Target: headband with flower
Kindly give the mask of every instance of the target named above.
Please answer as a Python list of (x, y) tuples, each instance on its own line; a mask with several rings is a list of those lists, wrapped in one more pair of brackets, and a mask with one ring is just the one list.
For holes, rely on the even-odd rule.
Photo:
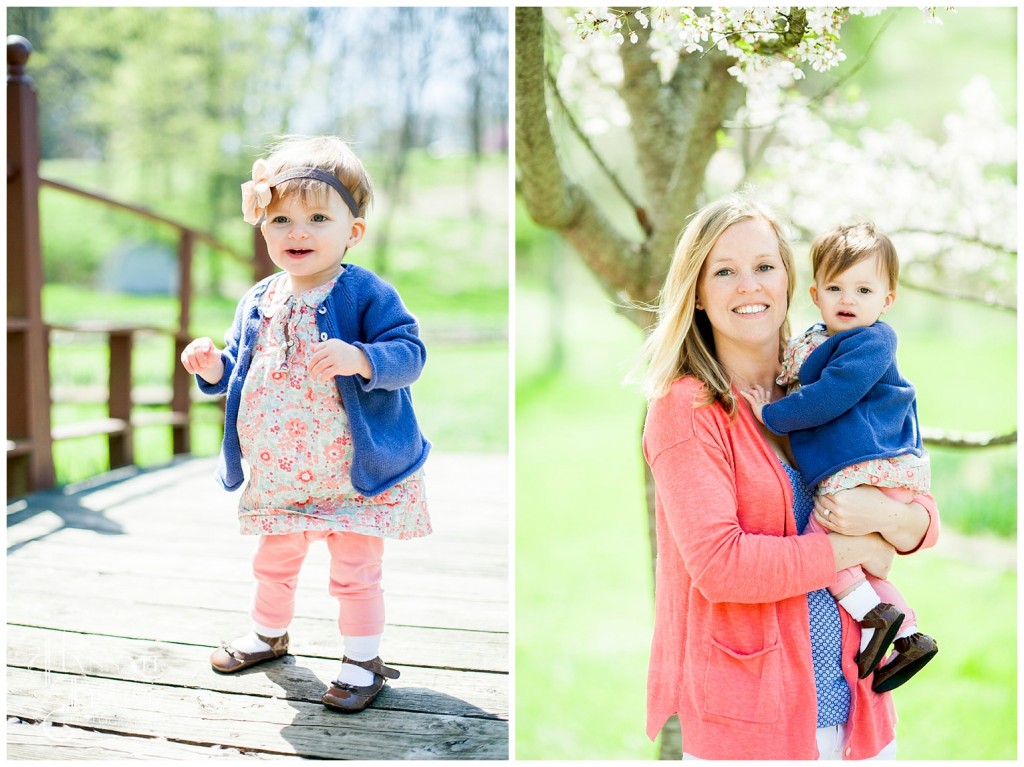
[(336, 190), (343, 199), (355, 217), (360, 217), (359, 206), (351, 192), (332, 174), (317, 168), (303, 167), (288, 170), (271, 179), (269, 173), (269, 168), (264, 160), (258, 158), (252, 166), (252, 180), (241, 184), (243, 218), (248, 223), (254, 225), (259, 223), (272, 197), (272, 188), (286, 181), (302, 178), (314, 179), (327, 184)]

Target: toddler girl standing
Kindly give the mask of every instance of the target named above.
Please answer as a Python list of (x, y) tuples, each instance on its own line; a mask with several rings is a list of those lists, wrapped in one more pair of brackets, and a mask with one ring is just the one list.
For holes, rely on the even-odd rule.
[(288, 137), (252, 167), (252, 180), (242, 185), (244, 219), (261, 227), (272, 261), (282, 270), (254, 285), (241, 300), (221, 351), (207, 337), (191, 341), (180, 358), (205, 394), (226, 393), (224, 436), (217, 477), (226, 490), (235, 490), (243, 483), (242, 457), (251, 471), (238, 507), (241, 534), (260, 536), (252, 564), (256, 585), (251, 614), (253, 631), (213, 651), (212, 668), (228, 674), (286, 654), (298, 574), (311, 541), (325, 540), (331, 556), (329, 592), (339, 600), (339, 627), (345, 651), (338, 677), (321, 699), (327, 707), (344, 712), (360, 711), (372, 702), (387, 679), (399, 676), (378, 657), (385, 615), (381, 585), (383, 538), (414, 538), (431, 533), (421, 468), (431, 447), (418, 428), (409, 389), (422, 370), (426, 353), (416, 323), (393, 288), (367, 269), (343, 263), (346, 252), (363, 238), (372, 191), (365, 168), (346, 143), (334, 137)]
[[(799, 389), (774, 403), (760, 386), (742, 392), (754, 414), (774, 434), (790, 434), (790, 444), (807, 486), (815, 486), (818, 498), (860, 485), (871, 485), (904, 502), (928, 491), (931, 470), (921, 440), (914, 387), (898, 372), (895, 355), (897, 340), (892, 328), (878, 320), (894, 303), (900, 263), (891, 241), (868, 223), (834, 229), (815, 240), (811, 250), (814, 279), (810, 292), (824, 319), (788, 344), (778, 385), (799, 384)], [(933, 638), (917, 632), (916, 617), (897, 590), (887, 581), (874, 578), (858, 567), (839, 572), (836, 586), (829, 589), (842, 607), (862, 624), (861, 649), (857, 659), (861, 679), (874, 672), (872, 687), (878, 693), (896, 688), (917, 673), (938, 651)], [(889, 662), (876, 669), (894, 639), (895, 652)], [(806, 530), (819, 531), (826, 529), (812, 515)], [(829, 508), (821, 504), (821, 513), (827, 520)]]

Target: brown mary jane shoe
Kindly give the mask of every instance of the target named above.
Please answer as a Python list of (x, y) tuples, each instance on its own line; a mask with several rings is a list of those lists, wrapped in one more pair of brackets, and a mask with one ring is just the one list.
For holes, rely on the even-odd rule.
[(875, 671), (871, 689), (877, 693), (893, 690), (906, 682), (925, 666), (938, 653), (937, 643), (932, 637), (918, 632), (895, 640), (894, 649), (898, 654), (888, 663)]
[(362, 710), (369, 706), (386, 683), (385, 677), (396, 680), (400, 675), (398, 670), (386, 666), (379, 656), (369, 661), (356, 661), (345, 657), (341, 662), (351, 664), (373, 672), (374, 676), (373, 681), (370, 685), (359, 686), (333, 681), (330, 687), (322, 698), (322, 703), (327, 707), (333, 710), (345, 713), (354, 713)]
[(873, 628), (874, 632), (866, 648), (857, 655), (858, 677), (864, 679), (872, 673), (884, 657), (888, 649), (899, 630), (905, 616), (899, 609), (889, 603), (880, 603), (867, 613), (860, 624), (863, 628)]
[(271, 638), (257, 634), (258, 638), (270, 646), (270, 650), (261, 652), (249, 653), (235, 649), (228, 643), (222, 643), (220, 647), (212, 653), (210, 660), (214, 670), (223, 673), (233, 673), (285, 655), (288, 650), (288, 633), (279, 637)]

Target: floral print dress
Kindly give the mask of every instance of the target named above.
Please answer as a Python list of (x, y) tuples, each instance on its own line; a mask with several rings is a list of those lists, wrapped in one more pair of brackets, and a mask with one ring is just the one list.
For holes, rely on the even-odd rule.
[(354, 489), (349, 478), (353, 448), (347, 417), (335, 381), (318, 382), (308, 374), (307, 363), (319, 334), (315, 311), (334, 287), (335, 279), (295, 297), (287, 288), (286, 274), (270, 283), (260, 302), (262, 319), (251, 363), (243, 388), (238, 419), (240, 450), (251, 471), (239, 504), (240, 531), (244, 534), (269, 535), (308, 531), (348, 531), (374, 536), (404, 539), (425, 536), (431, 532), (422, 468), (379, 495), (367, 498)]
[[(861, 485), (869, 485), (887, 488), (907, 487), (921, 494), (928, 493), (930, 486), (930, 461), (926, 452), (920, 457), (910, 453), (890, 458), (873, 459), (848, 466), (822, 480), (816, 488), (816, 495), (830, 494)], [(783, 356), (781, 373), (776, 380), (777, 384), (790, 387), (793, 392), (799, 385), (798, 372), (813, 351), (828, 338), (826, 326), (819, 322), (789, 341)]]

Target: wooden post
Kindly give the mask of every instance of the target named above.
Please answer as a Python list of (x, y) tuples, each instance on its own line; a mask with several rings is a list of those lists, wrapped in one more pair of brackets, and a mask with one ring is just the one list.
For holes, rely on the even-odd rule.
[(28, 40), (17, 35), (7, 37), (7, 151), (8, 173), (7, 213), (7, 315), (8, 319), (7, 398), (8, 494), (53, 486), (54, 482), (52, 453), (48, 359), (48, 333), (42, 317), (41, 298), (43, 271), (39, 222), (39, 181), (38, 168), (40, 155), (36, 95), (25, 70), (32, 48)]
[(125, 427), (123, 431), (110, 433), (108, 439), (109, 464), (111, 469), (134, 464), (133, 439), (133, 430), (131, 425), (132, 407), (132, 378), (131, 374), (133, 333), (131, 329), (110, 329), (109, 334), (109, 349), (108, 414), (110, 418), (124, 421)]
[(192, 377), (184, 369), (180, 361), (180, 355), (190, 340), (190, 326), (192, 291), (192, 265), (195, 239), (192, 231), (185, 229), (180, 233), (179, 250), (179, 282), (180, 310), (178, 328), (174, 345), (174, 358), (172, 362), (172, 396), (171, 411), (180, 417), (172, 422), (172, 450), (175, 455), (191, 452), (190, 408), (191, 404), (190, 391), (193, 384)]
[(275, 272), (277, 268), (270, 258), (266, 242), (261, 230), (259, 227), (254, 227), (254, 256), (253, 267), (254, 281), (257, 282)]

